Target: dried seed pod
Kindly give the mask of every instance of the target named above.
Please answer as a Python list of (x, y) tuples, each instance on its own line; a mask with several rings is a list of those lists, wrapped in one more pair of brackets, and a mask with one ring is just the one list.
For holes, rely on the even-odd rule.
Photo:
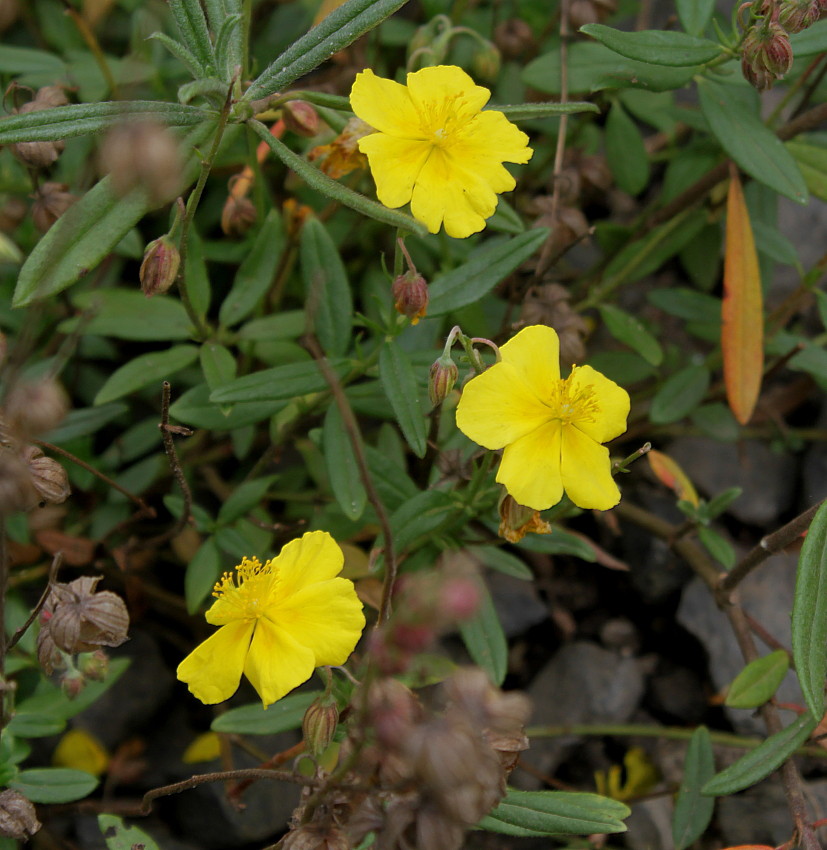
[(526, 22), (519, 18), (511, 18), (498, 24), (494, 31), (493, 39), (505, 59), (516, 59), (527, 54), (533, 53), (536, 48), (536, 43), (532, 29)]
[(350, 844), (342, 830), (332, 825), (308, 823), (300, 826), (288, 833), (282, 841), (283, 850), (350, 850)]
[(0, 34), (7, 29), (14, 23), (18, 16), (20, 11), (20, 0), (0, 0)]
[[(48, 168), (56, 161), (65, 146), (63, 140), (50, 140), (44, 141), (19, 142), (8, 146), (16, 158), (28, 167), (38, 169)], [(50, 109), (54, 106), (67, 103), (63, 90), (55, 86), (48, 86), (39, 90), (34, 99), (20, 107), (15, 113), (22, 114)]]
[(37, 832), (43, 826), (37, 819), (34, 805), (25, 797), (16, 791), (12, 790), (5, 790), (0, 795), (0, 836), (20, 841), (25, 841)]
[(64, 656), (55, 643), (49, 625), (51, 618), (51, 612), (42, 611), (40, 621), (40, 629), (37, 637), (36, 652), (39, 664), (48, 676), (56, 671), (65, 669), (67, 665)]
[(245, 196), (237, 197), (231, 194), (227, 198), (221, 216), (221, 227), (226, 236), (243, 237), (257, 220), (257, 212), (254, 204)]
[(57, 583), (53, 588), (47, 603), (52, 614), (48, 626), (55, 644), (64, 651), (71, 654), (93, 651), (102, 646), (118, 646), (126, 640), (129, 618), (124, 602), (119, 596), (109, 591), (95, 592), (94, 589), (101, 577), (85, 576), (66, 584)]
[(39, 110), (52, 108), (67, 105), (69, 102), (64, 88), (56, 85), (48, 85), (40, 88), (35, 95), (34, 102)]
[(51, 226), (79, 199), (68, 191), (68, 184), (53, 182), (46, 182), (37, 188), (34, 194), (34, 201), (32, 209), (32, 217), (36, 228), (42, 233), (48, 232)]
[(21, 381), (15, 384), (8, 394), (4, 405), (6, 422), (9, 429), (22, 435), (31, 436), (46, 432), (56, 427), (62, 420), (68, 411), (69, 403), (67, 395), (58, 382), (51, 378), (46, 378), (36, 382)]
[(32, 483), (42, 503), (55, 504), (62, 504), (71, 494), (67, 473), (60, 463), (51, 458), (45, 457), (40, 449), (34, 446), (27, 446), (22, 454), (29, 467)]
[(24, 510), (29, 510), (39, 504), (39, 496), (33, 485), (29, 468), (14, 446), (7, 446), (0, 448), (0, 514), (6, 514)]

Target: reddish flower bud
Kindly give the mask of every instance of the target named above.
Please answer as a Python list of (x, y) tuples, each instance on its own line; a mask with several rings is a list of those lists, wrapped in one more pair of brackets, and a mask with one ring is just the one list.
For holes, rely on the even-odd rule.
[(315, 700), (307, 709), (302, 721), (303, 738), (308, 752), (315, 757), (320, 756), (332, 741), (338, 724), (339, 712), (335, 699), (324, 695)]
[(180, 263), (180, 255), (177, 248), (167, 235), (148, 243), (140, 269), (139, 276), (143, 293), (148, 297), (165, 292), (171, 287), (177, 276)]
[(742, 46), (742, 72), (747, 80), (760, 91), (769, 89), (777, 79), (784, 76), (793, 64), (793, 53), (788, 34), (780, 24), (769, 19), (752, 28), (747, 35)]
[(320, 120), (318, 114), (311, 104), (302, 101), (289, 101), (283, 105), (283, 120), (287, 129), (303, 137), (311, 138), (319, 132)]
[(257, 212), (255, 206), (246, 196), (236, 197), (231, 194), (227, 197), (221, 216), (221, 229), (227, 236), (238, 237), (244, 236), (255, 222), (257, 217)]
[(791, 35), (807, 28), (819, 20), (823, 10), (818, 0), (786, 0), (779, 8), (778, 23)]
[(450, 393), (458, 377), (458, 368), (449, 355), (443, 354), (431, 367), (428, 387), (429, 397), (433, 406), (439, 405)]
[(429, 300), (428, 286), (425, 280), (420, 274), (410, 271), (398, 276), (392, 284), (392, 291), (395, 309), (400, 313), (410, 318), (413, 325), (417, 324), (420, 318), (425, 317)]

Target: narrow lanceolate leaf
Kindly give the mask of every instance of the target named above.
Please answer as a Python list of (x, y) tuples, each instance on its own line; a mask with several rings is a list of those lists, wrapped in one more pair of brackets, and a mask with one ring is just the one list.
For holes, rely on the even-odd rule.
[(170, 126), (187, 126), (197, 124), (215, 117), (215, 114), (201, 108), (172, 103), (149, 101), (91, 103), (87, 104), (75, 104), (34, 112), (0, 118), (0, 144), (10, 144), (22, 141), (37, 141), (62, 139), (98, 133), (123, 122), (126, 118), (160, 123)]
[(288, 695), (265, 709), (260, 702), (231, 709), (215, 718), (210, 728), (215, 732), (256, 735), (270, 735), (300, 727), (302, 719), (308, 707), (322, 692), (317, 690), (304, 693)]
[(751, 661), (734, 679), (728, 690), (725, 702), (728, 707), (747, 709), (756, 708), (771, 699), (780, 685), (789, 669), (789, 656), (785, 650), (776, 650), (768, 655)]
[(677, 13), (683, 28), (691, 35), (700, 35), (708, 23), (714, 10), (715, 0), (676, 0)]
[(348, 0), (275, 59), (259, 76), (247, 90), (244, 96), (245, 100), (256, 100), (286, 88), (292, 82), (315, 68), (335, 53), (343, 49), (405, 4), (406, 0)]
[(710, 736), (706, 726), (700, 726), (695, 731), (690, 740), (685, 757), (683, 778), (676, 802), (673, 818), (672, 832), (676, 850), (684, 850), (701, 836), (710, 822), (714, 807), (714, 799), (701, 794), (701, 788), (714, 774), (715, 768)]
[(480, 581), (479, 590), (481, 596), (478, 609), (472, 617), (460, 623), (460, 632), (467, 650), (475, 664), (485, 670), (495, 685), (501, 685), (507, 672), (508, 650), (507, 641), (491, 597), (486, 586)]
[(64, 803), (76, 801), (85, 797), (97, 787), (98, 781), (96, 777), (84, 771), (66, 768), (40, 768), (21, 771), (9, 785), (31, 801), (37, 803)]
[(755, 749), (749, 752), (732, 765), (708, 781), (702, 788), (702, 793), (706, 795), (719, 796), (728, 795), (744, 789), (759, 782), (779, 767), (799, 746), (803, 745), (818, 724), (818, 719), (808, 712), (780, 731), (771, 736)]
[(162, 381), (194, 362), (198, 356), (198, 348), (190, 345), (179, 345), (163, 351), (151, 352), (140, 355), (119, 368), (108, 378), (95, 397), (94, 404), (99, 405), (113, 401), (153, 383), (160, 385)]
[[(211, 393), (210, 402), (221, 404), (241, 402), (254, 402), (286, 400), (328, 389), (327, 381), (315, 362), (311, 361), (284, 365), (259, 371), (233, 380)], [(329, 366), (341, 380), (349, 370), (349, 363), (341, 358), (329, 359)]]
[(342, 512), (350, 519), (355, 521), (361, 517), (367, 502), (367, 495), (359, 473), (359, 469), (353, 448), (343, 422), (342, 416), (336, 404), (331, 404), (324, 419), (322, 434), (322, 444), (328, 476), (333, 494)]
[(199, 0), (168, 0), (169, 6), (171, 10), (181, 37), (186, 46), (209, 72), (214, 71), (214, 52), (206, 20)]
[(599, 112), (597, 105), (589, 102), (571, 101), (564, 104), (549, 102), (502, 105), (491, 105), (484, 108), (502, 112), (511, 122), (516, 122), (559, 115), (586, 112)]
[(687, 501), (697, 507), (699, 503), (699, 497), (691, 481), (679, 464), (666, 454), (655, 450), (650, 450), (647, 454), (647, 459), (651, 469), (659, 481), (674, 491), (679, 500)]
[(325, 196), (380, 222), (424, 236), (427, 232), (426, 228), (411, 216), (388, 208), (352, 190), (329, 177), (296, 154), (272, 135), (266, 126), (255, 120), (249, 120), (248, 125), (271, 149), (280, 160), (300, 177), (311, 187)]
[(628, 32), (620, 31), (604, 25), (595, 23), (585, 25), (579, 30), (594, 38), (615, 52), (627, 58), (657, 65), (679, 67), (701, 65), (721, 56), (722, 46), (716, 42), (675, 31), (647, 30), (636, 32)]
[(623, 803), (597, 794), (559, 791), (538, 791), (530, 792), (508, 789), (505, 798), (479, 824), (480, 828), (510, 835), (526, 837), (549, 835), (584, 835), (596, 833), (604, 834), (625, 832), (627, 828), (622, 821), (631, 814), (630, 809)]
[(651, 334), (646, 329), (638, 319), (615, 306), (606, 304), (600, 306), (601, 317), (613, 337), (633, 349), (652, 365), (659, 366), (663, 359), (663, 351), (657, 339)]
[(409, 359), (401, 350), (396, 342), (392, 341), (385, 344), (380, 352), (379, 365), (380, 380), (398, 423), (407, 442), (418, 457), (424, 457), (427, 437), (424, 412), (421, 404), (415, 375)]
[(307, 326), (313, 328), (325, 352), (330, 355), (344, 355), (349, 347), (353, 318), (351, 291), (344, 265), (337, 249), (325, 226), (317, 218), (311, 218), (303, 226), (300, 239), (300, 261), (305, 290), (305, 303), (308, 316)]
[(792, 647), (794, 663), (806, 704), (814, 716), (821, 717), (823, 713), (825, 676), (827, 672), (827, 575), (827, 502), (823, 502), (818, 510), (811, 524), (800, 553), (792, 615)]
[(724, 150), (743, 170), (759, 182), (799, 203), (806, 203), (808, 196), (806, 184), (794, 158), (777, 136), (762, 122), (755, 103), (754, 92), (747, 87), (722, 83), (701, 77), (698, 81), (698, 90), (702, 112), (713, 134)]
[(748, 211), (737, 173), (733, 172), (728, 194), (724, 278), (724, 295), (722, 305), (722, 347), (724, 379), (728, 403), (736, 419), (744, 426), (751, 417), (760, 392), (763, 369), (763, 305), (759, 265)]

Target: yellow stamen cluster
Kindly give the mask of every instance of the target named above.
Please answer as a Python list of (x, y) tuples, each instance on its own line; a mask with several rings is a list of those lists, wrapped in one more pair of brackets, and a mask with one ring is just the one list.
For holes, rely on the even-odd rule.
[(558, 380), (557, 395), (553, 400), (552, 405), (556, 413), (555, 417), (565, 424), (576, 422), (595, 422), (600, 412), (600, 407), (592, 384), (581, 385), (576, 390), (570, 378)]
[(257, 557), (250, 558), (244, 557), (241, 563), (236, 566), (234, 571), (225, 572), (214, 586), (212, 594), (215, 598), (220, 598), (231, 592), (239, 589), (246, 582), (260, 575), (272, 573), (272, 560), (268, 560), (263, 566)]

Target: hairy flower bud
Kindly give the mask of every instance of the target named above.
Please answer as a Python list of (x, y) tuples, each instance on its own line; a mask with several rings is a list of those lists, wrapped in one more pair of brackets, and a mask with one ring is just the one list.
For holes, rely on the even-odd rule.
[(310, 138), (319, 133), (320, 121), (318, 114), (311, 104), (301, 101), (287, 101), (282, 108), (283, 119), (287, 129), (303, 137)]
[(491, 82), (496, 80), (499, 74), (501, 66), (501, 56), (499, 50), (494, 44), (488, 43), (488, 45), (479, 49), (473, 54), (471, 62), (473, 72), (480, 79)]
[(395, 309), (400, 313), (408, 317), (413, 325), (417, 324), (420, 318), (425, 317), (429, 300), (429, 293), (427, 283), (422, 275), (409, 271), (397, 276), (392, 285), (392, 293)]
[(67, 473), (60, 463), (51, 458), (45, 457), (40, 449), (34, 446), (27, 446), (23, 451), (23, 456), (28, 465), (31, 476), (32, 483), (40, 499), (41, 504), (62, 504), (71, 494)]
[(768, 19), (762, 23), (751, 28), (744, 40), (742, 47), (742, 71), (748, 82), (760, 91), (771, 88), (776, 79), (783, 77), (791, 68), (794, 57), (788, 34), (778, 22)]
[(68, 191), (68, 184), (53, 182), (45, 182), (35, 190), (32, 211), (32, 218), (36, 228), (42, 233), (47, 232), (51, 227), (78, 198)]
[(109, 658), (104, 650), (99, 649), (91, 653), (85, 653), (80, 656), (77, 663), (77, 668), (82, 674), (86, 680), (97, 681), (102, 681), (106, 678), (109, 668)]
[(458, 376), (458, 368), (449, 355), (444, 354), (430, 367), (428, 390), (430, 400), (433, 406), (437, 406), (447, 398), (453, 388)]
[(819, 20), (823, 11), (819, 0), (784, 0), (779, 8), (778, 23), (791, 35), (807, 28)]
[(25, 797), (16, 791), (12, 790), (6, 790), (0, 793), (0, 836), (19, 841), (26, 841), (41, 828), (41, 824), (37, 819), (34, 805)]
[(76, 699), (86, 687), (86, 680), (79, 672), (72, 670), (63, 674), (60, 679), (60, 686), (62, 691), (66, 696), (70, 700)]
[(225, 235), (233, 237), (241, 237), (245, 235), (256, 221), (257, 217), (256, 207), (250, 199), (245, 196), (237, 197), (230, 193), (225, 202), (221, 217), (221, 228)]
[(48, 628), (57, 647), (70, 654), (97, 650), (101, 646), (118, 646), (126, 640), (129, 618), (124, 602), (120, 597), (109, 591), (95, 592), (95, 588), (101, 577), (84, 576), (67, 584), (55, 583), (44, 608), (52, 615), (43, 625)]
[(149, 121), (126, 121), (110, 131), (101, 145), (99, 158), (102, 172), (109, 174), (116, 194), (123, 195), (140, 186), (145, 190), (154, 204), (160, 204), (171, 201), (179, 194), (182, 184), (182, 162), (177, 141), (166, 127)]
[(15, 384), (9, 392), (4, 405), (6, 425), (12, 430), (26, 436), (36, 435), (50, 431), (59, 425), (68, 411), (69, 404), (67, 395), (58, 382), (51, 378), (45, 378), (35, 382), (21, 381)]
[(139, 273), (139, 277), (142, 291), (146, 297), (164, 293), (172, 286), (176, 279), (180, 265), (180, 254), (177, 248), (169, 236), (165, 235), (149, 243), (145, 250)]
[(334, 698), (323, 695), (315, 700), (307, 709), (302, 721), (303, 737), (307, 751), (314, 757), (320, 756), (332, 741), (339, 721), (339, 710)]

